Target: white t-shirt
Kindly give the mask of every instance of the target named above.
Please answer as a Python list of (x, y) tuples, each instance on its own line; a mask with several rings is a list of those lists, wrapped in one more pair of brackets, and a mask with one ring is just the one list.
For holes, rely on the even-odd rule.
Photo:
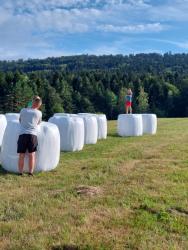
[(37, 135), (37, 127), (40, 122), (41, 122), (42, 118), (42, 112), (36, 109), (30, 108), (23, 108), (20, 113), (20, 122), (21, 126), (20, 131), (20, 135), (24, 134), (28, 134)]

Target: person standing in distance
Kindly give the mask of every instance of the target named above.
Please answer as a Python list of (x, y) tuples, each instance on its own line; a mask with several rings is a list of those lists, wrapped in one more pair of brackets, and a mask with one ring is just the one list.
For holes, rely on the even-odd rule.
[(17, 153), (19, 154), (18, 167), (19, 171), (19, 175), (23, 175), (23, 172), (25, 155), (27, 152), (29, 156), (29, 175), (33, 176), (33, 173), (35, 165), (35, 157), (36, 159), (35, 153), (37, 150), (38, 143), (37, 136), (37, 128), (40, 123), (42, 120), (42, 112), (38, 110), (40, 108), (42, 104), (42, 100), (39, 96), (35, 96), (32, 102), (32, 106), (29, 108), (23, 108), (20, 113), (20, 120), (19, 118), (20, 124), (20, 129), (19, 138), (17, 144)]
[(127, 95), (125, 97), (125, 109), (127, 115), (129, 113), (132, 114), (132, 96), (133, 94), (131, 89), (129, 88), (127, 92)]

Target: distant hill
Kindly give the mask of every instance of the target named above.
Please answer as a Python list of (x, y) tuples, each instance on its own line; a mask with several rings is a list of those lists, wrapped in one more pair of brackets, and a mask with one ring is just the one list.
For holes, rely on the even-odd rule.
[(55, 57), (51, 57), (44, 59), (34, 59), (11, 61), (0, 61), (0, 71), (14, 71), (18, 70), (23, 72), (27, 72), (47, 70), (64, 70), (71, 71), (94, 70), (98, 69), (105, 70), (122, 68), (130, 70), (135, 70), (140, 72), (151, 71), (153, 70), (158, 71), (162, 69), (169, 69), (177, 71), (184, 70), (188, 70), (188, 54), (175, 54), (167, 53), (163, 55), (155, 53), (151, 53), (149, 54), (139, 54), (126, 56), (120, 55), (105, 55), (101, 56), (89, 55), (69, 56)]

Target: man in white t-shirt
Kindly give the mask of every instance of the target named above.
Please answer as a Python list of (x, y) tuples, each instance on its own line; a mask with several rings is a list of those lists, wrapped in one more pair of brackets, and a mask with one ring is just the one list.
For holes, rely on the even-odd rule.
[(24, 162), (25, 155), (28, 151), (29, 159), (29, 175), (33, 175), (34, 168), (35, 164), (35, 153), (37, 150), (38, 143), (37, 136), (37, 132), (38, 126), (42, 120), (42, 112), (38, 110), (41, 106), (42, 105), (42, 101), (40, 97), (36, 95), (33, 99), (32, 106), (31, 108), (23, 108), (20, 113), (20, 130), (18, 142), (17, 153), (19, 153), (19, 159), (18, 163), (19, 173), (21, 175), (23, 174)]

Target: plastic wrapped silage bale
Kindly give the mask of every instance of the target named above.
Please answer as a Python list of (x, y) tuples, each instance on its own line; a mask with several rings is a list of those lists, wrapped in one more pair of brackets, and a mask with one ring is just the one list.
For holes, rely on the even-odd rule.
[(61, 143), (60, 143), (62, 152), (63, 151), (79, 151), (83, 149), (84, 143), (84, 120), (76, 115), (71, 115), (69, 116), (54, 116), (49, 119), (49, 122), (56, 124), (58, 126), (60, 134), (60, 139)]
[(74, 117), (77, 117), (78, 115), (77, 114), (67, 113), (56, 113), (52, 116), (54, 117), (59, 116)]
[(85, 113), (84, 113), (79, 113), (79, 115), (92, 115), (96, 117), (97, 118), (98, 128), (98, 139), (106, 139), (107, 137), (107, 120), (106, 115), (102, 114)]
[(5, 115), (1, 115), (0, 113), (0, 147), (1, 147), (4, 134), (7, 124), (7, 121)]
[[(45, 122), (42, 122), (38, 127), (38, 146), (36, 156), (36, 166), (34, 172), (45, 171), (49, 171), (53, 169), (58, 165), (60, 156), (60, 136), (59, 131), (57, 126), (53, 124)], [(4, 169), (10, 172), (18, 172), (18, 164), (17, 143), (20, 129), (20, 125), (18, 121), (14, 120), (9, 122), (8, 122), (3, 139), (1, 155), (1, 163)], [(26, 154), (24, 168), (24, 172), (28, 172), (28, 158)]]
[(120, 114), (118, 117), (118, 133), (119, 135), (124, 137), (125, 136), (139, 136), (143, 135), (142, 115), (138, 114)]
[(37, 138), (38, 136), (38, 144), (37, 158), (36, 171), (49, 171), (57, 167), (60, 157), (60, 134), (57, 126), (53, 124), (46, 122), (42, 122), (39, 126), (38, 133)]
[(83, 118), (84, 122), (84, 130), (85, 136), (84, 143), (87, 144), (95, 144), (97, 143), (98, 135), (98, 125), (96, 116), (91, 114), (87, 114), (79, 113), (78, 116), (82, 118)]
[(18, 113), (6, 113), (5, 115), (8, 123), (10, 121), (17, 120), (18, 121), (20, 117), (20, 114)]
[(70, 116), (70, 114), (68, 113), (54, 113), (53, 117), (54, 116)]
[(157, 130), (157, 116), (154, 114), (142, 114), (143, 131), (144, 134), (156, 134)]
[(95, 117), (96, 115), (98, 126), (98, 139), (106, 139), (107, 137), (107, 120), (106, 115), (102, 114), (96, 114)]

